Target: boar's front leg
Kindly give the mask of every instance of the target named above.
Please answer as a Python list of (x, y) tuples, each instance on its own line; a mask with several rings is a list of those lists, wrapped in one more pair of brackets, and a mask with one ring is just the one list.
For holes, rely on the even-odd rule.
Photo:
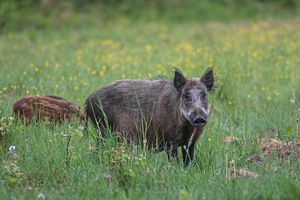
[(194, 156), (195, 143), (193, 143), (187, 148), (186, 146), (182, 146), (182, 153), (184, 166), (187, 167), (192, 160), (193, 160)]

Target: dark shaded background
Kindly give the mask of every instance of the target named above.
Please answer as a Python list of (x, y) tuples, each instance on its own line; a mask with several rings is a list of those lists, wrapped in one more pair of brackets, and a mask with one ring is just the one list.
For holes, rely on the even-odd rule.
[(91, 26), (98, 26), (113, 20), (117, 20), (120, 18), (127, 18), (132, 21), (138, 21), (165, 20), (177, 22), (188, 20), (196, 21), (215, 20), (222, 21), (248, 19), (258, 19), (270, 16), (275, 17), (289, 17), (298, 16), (300, 4), (298, 0), (203, 0), (111, 0), (76, 0), (72, 1), (58, 0), (2, 0), (0, 3), (0, 28), (1, 32), (18, 31), (26, 29), (55, 29), (64, 27), (81, 28)]

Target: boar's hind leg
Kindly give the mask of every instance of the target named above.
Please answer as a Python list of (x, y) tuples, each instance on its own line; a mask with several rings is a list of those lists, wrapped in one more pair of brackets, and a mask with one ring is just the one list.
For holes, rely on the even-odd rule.
[(167, 149), (168, 159), (169, 161), (174, 160), (177, 162), (178, 162), (178, 152), (177, 147), (175, 148), (169, 141), (167, 144)]
[(184, 166), (187, 167), (189, 165), (190, 161), (192, 161), (194, 157), (194, 151), (195, 145), (193, 142), (187, 149), (186, 146), (182, 146), (182, 153)]

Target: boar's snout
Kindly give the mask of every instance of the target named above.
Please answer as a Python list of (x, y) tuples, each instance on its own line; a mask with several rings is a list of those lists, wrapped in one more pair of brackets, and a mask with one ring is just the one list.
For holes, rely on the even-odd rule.
[(198, 109), (193, 109), (193, 110), (186, 113), (186, 115), (183, 111), (183, 115), (184, 117), (190, 124), (191, 125), (195, 127), (204, 127), (207, 123), (208, 118), (209, 114), (209, 109), (205, 110), (200, 108)]
[(204, 110), (200, 108), (196, 109), (188, 115), (188, 118), (191, 124), (192, 125), (196, 127), (204, 127), (207, 123), (208, 118), (209, 114), (209, 110)]
[(192, 118), (191, 122), (192, 121), (194, 126), (199, 127), (204, 127), (206, 125), (207, 121), (207, 117), (206, 117), (202, 115), (197, 115), (193, 117)]
[(207, 121), (207, 117), (200, 116), (196, 116), (193, 121), (194, 124), (193, 125), (197, 127), (200, 126), (204, 127), (206, 125)]

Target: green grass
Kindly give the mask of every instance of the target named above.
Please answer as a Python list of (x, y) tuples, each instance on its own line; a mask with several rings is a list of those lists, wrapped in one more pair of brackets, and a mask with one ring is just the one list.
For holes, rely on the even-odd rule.
[[(0, 191), (2, 199), (35, 199), (44, 195), (47, 199), (221, 199), (298, 199), (300, 195), (299, 162), (293, 153), (289, 158), (280, 159), (276, 156), (266, 157), (261, 164), (250, 163), (245, 160), (254, 154), (262, 155), (260, 139), (265, 132), (275, 128), (278, 133), (278, 138), (285, 142), (295, 140), (297, 127), (296, 119), (299, 118), (300, 78), (299, 39), (300, 35), (299, 18), (279, 20), (270, 18), (258, 21), (214, 22), (210, 21), (199, 23), (186, 21), (182, 23), (162, 22), (137, 22), (127, 18), (85, 29), (39, 30), (31, 30), (5, 33), (0, 36), (0, 108), (1, 112), (0, 181)], [(91, 137), (82, 139), (78, 123), (55, 125), (43, 123), (26, 126), (19, 123), (8, 123), (13, 102), (25, 95), (40, 95), (49, 94), (63, 97), (83, 107), (85, 99), (98, 88), (115, 80), (125, 78), (151, 78), (160, 74), (173, 77), (173, 66), (180, 68), (186, 76), (201, 76), (208, 66), (213, 66), (218, 78), (218, 87), (215, 93), (209, 97), (213, 110), (207, 126), (197, 144), (195, 159), (187, 170), (177, 163), (168, 163), (166, 153), (157, 154), (143, 151), (142, 147), (118, 143), (114, 137), (106, 139), (99, 152), (94, 150), (95, 143)], [(235, 179), (229, 172), (235, 168), (246, 168), (259, 174), (258, 178), (241, 177)], [(239, 138), (238, 142), (231, 144), (225, 144), (221, 141), (230, 135)], [(7, 150), (11, 146), (17, 146), (14, 151)]]

